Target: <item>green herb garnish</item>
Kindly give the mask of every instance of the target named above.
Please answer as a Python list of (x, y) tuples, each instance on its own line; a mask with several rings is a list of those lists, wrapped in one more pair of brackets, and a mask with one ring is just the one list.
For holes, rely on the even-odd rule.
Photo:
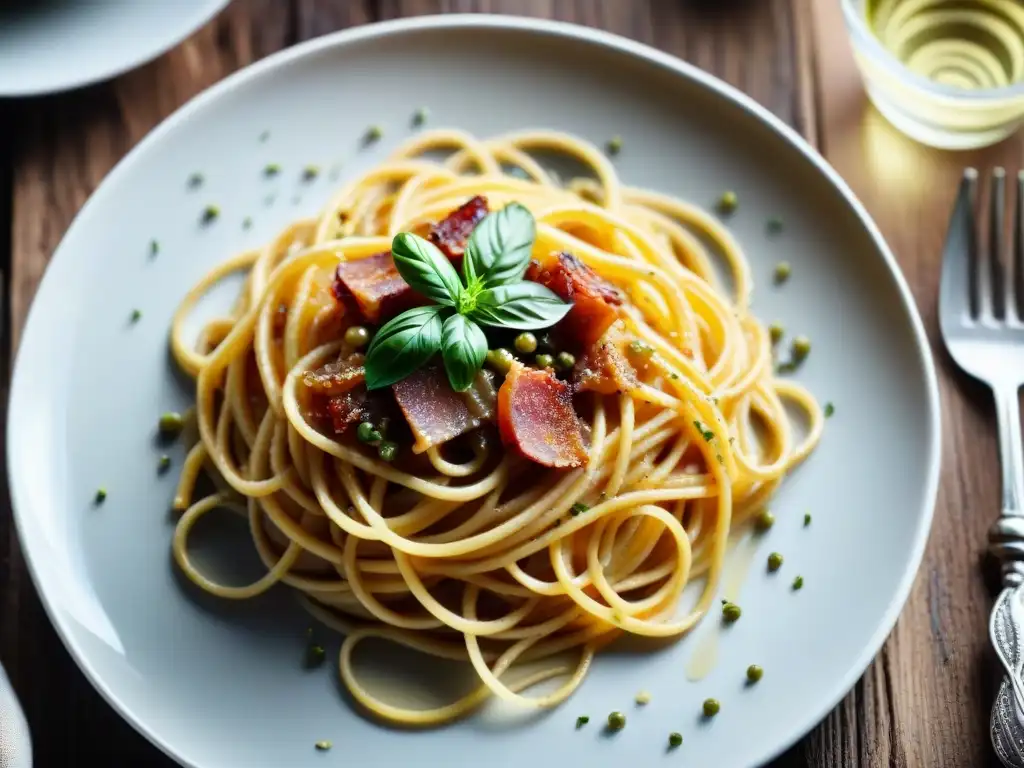
[(381, 126), (377, 125), (373, 125), (368, 128), (364, 136), (364, 141), (367, 143), (372, 143), (380, 140), (383, 136), (383, 130)]
[(150, 240), (149, 250), (151, 257), (155, 257), (159, 253), (160, 247), (159, 243), (156, 239)]
[(306, 647), (305, 666), (308, 668), (314, 668), (323, 664), (326, 657), (326, 653), (324, 647), (318, 644), (311, 644)]
[(694, 425), (705, 441), (709, 442), (714, 439), (715, 435), (713, 431), (709, 430), (705, 430), (702, 424), (699, 420), (694, 420)]
[(307, 165), (303, 170), (302, 175), (303, 181), (311, 181), (317, 177), (320, 173), (320, 168), (315, 165)]
[(608, 155), (613, 156), (617, 155), (621, 152), (623, 145), (623, 139), (619, 136), (614, 136), (606, 143), (606, 150)]
[(788, 280), (791, 275), (791, 265), (787, 262), (783, 261), (776, 265), (774, 272), (774, 282), (777, 284), (781, 284)]
[(100, 504), (104, 502), (107, 497), (107, 493), (106, 489), (101, 487), (96, 491), (95, 498), (95, 503)]
[(804, 584), (804, 580), (802, 576), (798, 575), (794, 580), (792, 587), (793, 590), (801, 590)]
[(808, 356), (811, 349), (811, 343), (808, 337), (804, 336), (797, 336), (792, 343), (792, 353), (793, 361), (797, 363), (802, 362)]
[(134, 323), (138, 322), (141, 318), (142, 314), (141, 310), (137, 309), (133, 309), (131, 313), (130, 318), (131, 322)]
[(204, 178), (203, 174), (197, 172), (193, 172), (190, 176), (188, 180), (188, 186), (191, 188), (196, 188), (202, 185)]
[(394, 263), (401, 276), (413, 289), (435, 303), (406, 311), (384, 325), (375, 335), (368, 349), (365, 363), (366, 385), (369, 390), (384, 388), (405, 378), (440, 352), (450, 385), (456, 392), (468, 389), (486, 359), (497, 370), (512, 362), (490, 354), (482, 326), (525, 331), (549, 327), (563, 318), (572, 307), (543, 285), (522, 279), (529, 262), (537, 228), (531, 213), (519, 203), (512, 203), (484, 218), (469, 236), (463, 260), (461, 280), (453, 265), (435, 245), (412, 233), (399, 233), (392, 242)]
[(212, 223), (220, 214), (220, 209), (218, 206), (211, 204), (204, 209), (202, 214), (201, 219), (204, 224)]
[(588, 724), (590, 719), (589, 716), (583, 715), (577, 718), (576, 723), (576, 728), (579, 729)]
[(834, 405), (832, 402), (828, 402), (824, 407), (824, 417), (829, 418), (833, 416), (835, 411)]
[(589, 506), (581, 502), (575, 502), (571, 508), (571, 512), (572, 516), (576, 516), (589, 510)]
[(417, 127), (422, 126), (426, 121), (429, 115), (429, 110), (425, 107), (419, 107), (413, 115), (412, 124)]
[(273, 177), (277, 175), (281, 172), (281, 166), (276, 163), (268, 163), (264, 168), (263, 172), (265, 176), (269, 177)]
[(167, 455), (162, 455), (158, 461), (158, 472), (163, 473), (167, 471), (170, 467), (171, 463), (171, 458)]
[(810, 513), (806, 513), (805, 512), (803, 524), (805, 528), (806, 527), (810, 525), (812, 520), (812, 517)]

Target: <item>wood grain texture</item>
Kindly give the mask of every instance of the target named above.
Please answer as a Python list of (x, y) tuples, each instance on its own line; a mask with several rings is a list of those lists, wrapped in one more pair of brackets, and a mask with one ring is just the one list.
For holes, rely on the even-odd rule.
[[(617, 32), (680, 56), (738, 86), (796, 128), (833, 163), (875, 215), (899, 259), (926, 319), (933, 344), (939, 249), (957, 177), (964, 162), (1020, 168), (1021, 139), (969, 157), (927, 151), (898, 136), (865, 102), (835, 0), (332, 0), (236, 0), (219, 17), (161, 59), (113, 81), (72, 94), (0, 105), (0, 264), (9, 278), (9, 338), (0, 337), (5, 350), (16, 344), (28, 308), (50, 255), (73, 217), (110, 168), (155, 125), (196, 93), (246, 64), (302, 40), (357, 24), (425, 13), (490, 12), (556, 18)], [(843, 703), (810, 735), (775, 763), (781, 768), (859, 766), (984, 766), (992, 764), (986, 733), (987, 708), (994, 691), (994, 668), (983, 635), (990, 598), (977, 564), (999, 499), (992, 411), (983, 394), (956, 375), (940, 353), (947, 454), (932, 540), (908, 607), (882, 653)], [(23, 700), (35, 735), (37, 765), (46, 768), (79, 764), (172, 766), (113, 712), (79, 673), (51, 629), (24, 569), (5, 500), (0, 507), (0, 654)], [(7, 372), (0, 367), (0, 393), (6, 402)]]

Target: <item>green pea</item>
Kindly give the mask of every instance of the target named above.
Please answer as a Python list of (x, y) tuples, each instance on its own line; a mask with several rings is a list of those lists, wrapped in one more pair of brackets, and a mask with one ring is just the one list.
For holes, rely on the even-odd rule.
[(669, 735), (668, 740), (669, 747), (674, 749), (680, 746), (683, 742), (683, 738), (681, 734), (677, 732), (674, 732)]
[(778, 571), (781, 567), (784, 560), (782, 555), (776, 551), (769, 554), (767, 562), (769, 572)]
[(131, 313), (130, 318), (131, 322), (134, 323), (138, 322), (141, 318), (142, 314), (141, 310), (137, 309), (133, 309)]
[(516, 351), (522, 354), (531, 354), (535, 352), (538, 346), (537, 337), (532, 333), (528, 332), (524, 332), (515, 337), (514, 343), (514, 347)]
[(557, 367), (561, 370), (567, 371), (572, 369), (576, 362), (575, 356), (570, 353), (564, 351), (557, 354), (555, 361)]
[(184, 419), (178, 412), (166, 412), (160, 416), (158, 427), (161, 434), (165, 436), (174, 436), (180, 433), (184, 427)]
[(331, 749), (333, 745), (331, 741), (325, 740), (316, 742), (315, 747), (319, 751), (327, 751)]
[(554, 358), (549, 354), (539, 354), (535, 356), (535, 363), (542, 368), (552, 368), (554, 365)]
[(158, 461), (158, 472), (162, 473), (167, 471), (170, 467), (171, 463), (171, 458), (167, 455), (162, 455)]
[(773, 344), (777, 344), (783, 337), (785, 333), (784, 327), (779, 323), (774, 323), (769, 326), (769, 331), (770, 339)]
[(758, 514), (755, 520), (755, 525), (758, 530), (763, 532), (769, 530), (774, 525), (775, 517), (769, 510), (765, 509)]
[(386, 462), (390, 462), (394, 460), (397, 454), (398, 448), (396, 443), (388, 441), (382, 441), (379, 447), (378, 451), (380, 459)]
[(95, 498), (95, 503), (100, 504), (104, 502), (107, 497), (107, 493), (106, 489), (101, 487), (96, 491)]
[(720, 703), (717, 699), (709, 698), (703, 702), (703, 713), (705, 717), (710, 718), (716, 716), (720, 711)]
[(727, 214), (732, 213), (738, 207), (738, 199), (736, 193), (732, 191), (727, 191), (720, 197), (718, 204), (718, 208), (722, 213)]
[(622, 712), (614, 711), (607, 717), (607, 726), (609, 730), (616, 731), (623, 729), (626, 724), (626, 717)]
[(361, 348), (369, 342), (370, 338), (369, 330), (363, 326), (351, 326), (345, 331), (344, 340), (347, 345), (356, 348)]
[(833, 402), (828, 402), (824, 407), (824, 415), (826, 418), (830, 418), (834, 415), (835, 409)]
[(731, 602), (726, 602), (722, 607), (723, 620), (728, 623), (733, 623), (741, 617), (742, 613), (740, 606)]
[(792, 347), (792, 353), (794, 360), (801, 361), (807, 357), (811, 349), (811, 343), (808, 337), (804, 336), (798, 336), (793, 340)]
[(205, 207), (201, 217), (204, 224), (212, 223), (220, 214), (220, 208), (217, 206), (212, 204)]
[(420, 126), (424, 124), (429, 116), (429, 110), (425, 107), (421, 107), (413, 114), (412, 124), (415, 126)]
[(763, 669), (758, 665), (754, 664), (749, 666), (746, 673), (747, 679), (750, 683), (755, 683), (761, 680), (763, 676)]
[(503, 374), (507, 374), (511, 368), (514, 361), (514, 357), (508, 349), (502, 348), (487, 351), (486, 361), (490, 367), (498, 373)]
[(276, 163), (270, 163), (265, 166), (264, 171), (264, 175), (271, 177), (278, 175), (281, 171), (281, 166)]
[(776, 266), (774, 272), (774, 281), (776, 284), (780, 284), (788, 280), (791, 275), (791, 265), (787, 262), (783, 261)]
[(357, 428), (357, 438), (360, 442), (367, 443), (374, 443), (381, 440), (381, 435), (370, 422), (361, 422)]
[(383, 136), (383, 130), (381, 126), (377, 125), (372, 125), (367, 130), (364, 138), (367, 143), (372, 143), (380, 140)]
[(606, 148), (608, 155), (615, 156), (621, 152), (623, 145), (623, 139), (617, 135), (611, 138), (607, 143)]
[(804, 526), (806, 527), (810, 525), (812, 521), (812, 517), (810, 513), (805, 513), (804, 518)]

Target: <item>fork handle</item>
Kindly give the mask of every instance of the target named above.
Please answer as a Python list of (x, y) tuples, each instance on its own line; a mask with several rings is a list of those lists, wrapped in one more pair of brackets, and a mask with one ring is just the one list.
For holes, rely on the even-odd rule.
[(990, 550), (1001, 562), (1004, 586), (1018, 586), (1024, 583), (1024, 509), (1021, 504), (1024, 497), (1024, 449), (1022, 445), (1018, 385), (1000, 385), (993, 388), (997, 418), (1000, 460), (1002, 471), (1002, 514), (990, 530), (989, 536)]

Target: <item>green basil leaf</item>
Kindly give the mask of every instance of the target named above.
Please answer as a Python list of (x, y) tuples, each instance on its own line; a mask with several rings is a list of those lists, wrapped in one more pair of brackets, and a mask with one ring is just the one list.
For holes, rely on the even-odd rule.
[(444, 254), (434, 245), (421, 237), (408, 232), (395, 235), (392, 244), (392, 255), (397, 269), (401, 276), (413, 289), (439, 304), (450, 306), (454, 306), (462, 292), (462, 284), (454, 267)]
[(446, 372), (453, 390), (460, 392), (467, 390), (472, 384), (477, 373), (483, 365), (487, 350), (487, 340), (481, 328), (462, 314), (452, 314), (444, 323), (442, 331), (441, 351)]
[(478, 283), (486, 287), (509, 284), (521, 280), (529, 263), (536, 234), (535, 220), (529, 210), (518, 203), (510, 203), (500, 210), (486, 216), (475, 228), (468, 239), (463, 260), (463, 273), (467, 285)]
[(368, 390), (383, 388), (403, 379), (421, 367), (439, 351), (441, 345), (443, 308), (436, 306), (426, 306), (411, 309), (399, 315), (384, 325), (375, 335), (368, 350), (364, 365), (366, 386)]
[(534, 330), (548, 327), (560, 321), (574, 305), (565, 302), (552, 291), (537, 283), (525, 281), (508, 285), (497, 286), (481, 292), (477, 299), (476, 306), (469, 315), (470, 318), (485, 325), (521, 330)]

